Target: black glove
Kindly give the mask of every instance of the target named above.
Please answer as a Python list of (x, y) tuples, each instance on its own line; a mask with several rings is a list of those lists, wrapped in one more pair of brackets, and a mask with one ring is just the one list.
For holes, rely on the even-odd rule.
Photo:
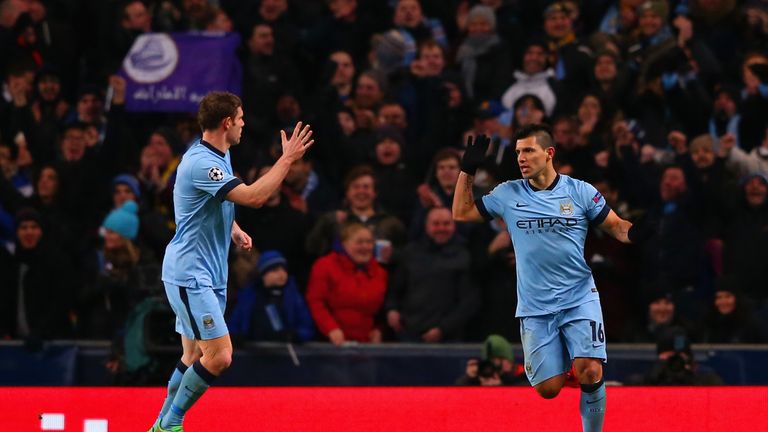
[(461, 170), (469, 175), (474, 176), (477, 170), (484, 162), (488, 148), (490, 144), (490, 138), (483, 134), (475, 136), (474, 141), (472, 136), (468, 136), (466, 148), (461, 161)]
[(659, 221), (647, 212), (646, 212), (633, 223), (628, 232), (628, 237), (632, 244), (636, 244), (643, 243), (655, 235), (658, 229)]

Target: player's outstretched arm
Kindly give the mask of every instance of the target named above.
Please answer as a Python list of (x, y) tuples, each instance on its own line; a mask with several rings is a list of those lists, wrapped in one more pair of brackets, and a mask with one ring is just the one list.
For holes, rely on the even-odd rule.
[(612, 209), (599, 227), (603, 230), (622, 243), (631, 243), (629, 232), (632, 226), (632, 223), (619, 217)]
[(480, 222), (484, 220), (477, 208), (474, 202), (474, 198), (472, 190), (473, 181), (473, 177), (464, 172), (460, 172), (453, 199), (452, 208), (453, 219), (457, 221), (469, 221)]
[(461, 163), (461, 171), (459, 175), (455, 189), (452, 206), (453, 219), (457, 221), (469, 221), (480, 222), (484, 220), (477, 208), (474, 201), (474, 197), (472, 189), (474, 177), (477, 169), (482, 163), (490, 143), (490, 139), (484, 135), (479, 135), (473, 139), (470, 135), (467, 141), (467, 145)]
[(281, 136), (283, 154), (266, 174), (250, 185), (239, 184), (227, 194), (226, 199), (240, 205), (252, 207), (260, 207), (266, 202), (271, 194), (280, 187), (292, 163), (302, 158), (306, 151), (313, 145), (312, 132), (309, 125), (304, 126), (299, 121), (289, 139), (283, 130)]

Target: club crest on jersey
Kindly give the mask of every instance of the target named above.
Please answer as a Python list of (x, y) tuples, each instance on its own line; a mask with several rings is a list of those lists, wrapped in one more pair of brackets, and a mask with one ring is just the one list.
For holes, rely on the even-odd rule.
[(209, 169), (208, 173), (208, 177), (213, 181), (219, 181), (223, 180), (224, 176), (224, 172), (219, 168), (217, 167), (213, 167)]
[(560, 214), (564, 216), (571, 216), (575, 213), (574, 212), (573, 204), (571, 200), (564, 200), (559, 202), (560, 210)]
[(202, 321), (204, 329), (209, 330), (214, 328), (215, 327), (215, 323), (213, 317), (210, 315), (205, 315), (202, 317)]

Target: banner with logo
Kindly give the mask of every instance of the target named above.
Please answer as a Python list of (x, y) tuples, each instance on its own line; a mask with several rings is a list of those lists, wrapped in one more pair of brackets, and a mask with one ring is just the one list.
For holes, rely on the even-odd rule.
[(121, 74), (127, 81), (126, 107), (127, 111), (156, 112), (196, 112), (200, 101), (209, 91), (229, 91), (239, 95), (241, 88), (241, 66), (235, 52), (240, 42), (239, 36), (235, 34), (205, 33), (147, 33), (139, 36), (124, 59)]

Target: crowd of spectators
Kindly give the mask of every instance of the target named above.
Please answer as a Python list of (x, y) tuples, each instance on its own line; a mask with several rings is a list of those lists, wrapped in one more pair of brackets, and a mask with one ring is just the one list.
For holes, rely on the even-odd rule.
[(526, 0), (137, 0), (115, 1), (0, 0), (0, 168), (0, 337), (26, 340), (60, 338), (109, 339), (124, 334), (127, 315), (148, 296), (163, 296), (158, 268), (174, 229), (172, 194), (176, 165), (200, 133), (193, 114), (127, 112), (125, 80), (116, 73), (136, 36), (150, 32), (235, 32), (240, 35), (245, 127), (241, 144), (232, 148), (234, 170), (248, 183), (263, 175), (280, 153), (278, 132), (300, 120), (311, 123), (317, 141), (305, 159), (294, 163), (281, 189), (260, 209), (238, 209), (238, 222), (253, 238), (255, 252), (231, 251), (229, 324), (236, 340), (326, 340), (334, 343), (483, 341), (491, 333), (519, 342), (515, 310), (515, 253), (504, 223), (453, 223), (450, 208), (466, 136), (481, 133), (500, 138), (475, 178), (476, 196), (520, 175), (511, 136), (520, 126), (544, 121), (553, 127), (557, 171), (593, 183), (620, 216), (631, 219), (645, 215), (659, 221), (658, 233), (645, 245), (622, 245), (595, 229), (589, 232), (585, 253), (600, 292), (608, 341), (656, 342), (666, 326), (684, 330), (692, 342), (768, 342), (768, 93), (768, 2), (727, 0), (570, 0), (557, 2)]

